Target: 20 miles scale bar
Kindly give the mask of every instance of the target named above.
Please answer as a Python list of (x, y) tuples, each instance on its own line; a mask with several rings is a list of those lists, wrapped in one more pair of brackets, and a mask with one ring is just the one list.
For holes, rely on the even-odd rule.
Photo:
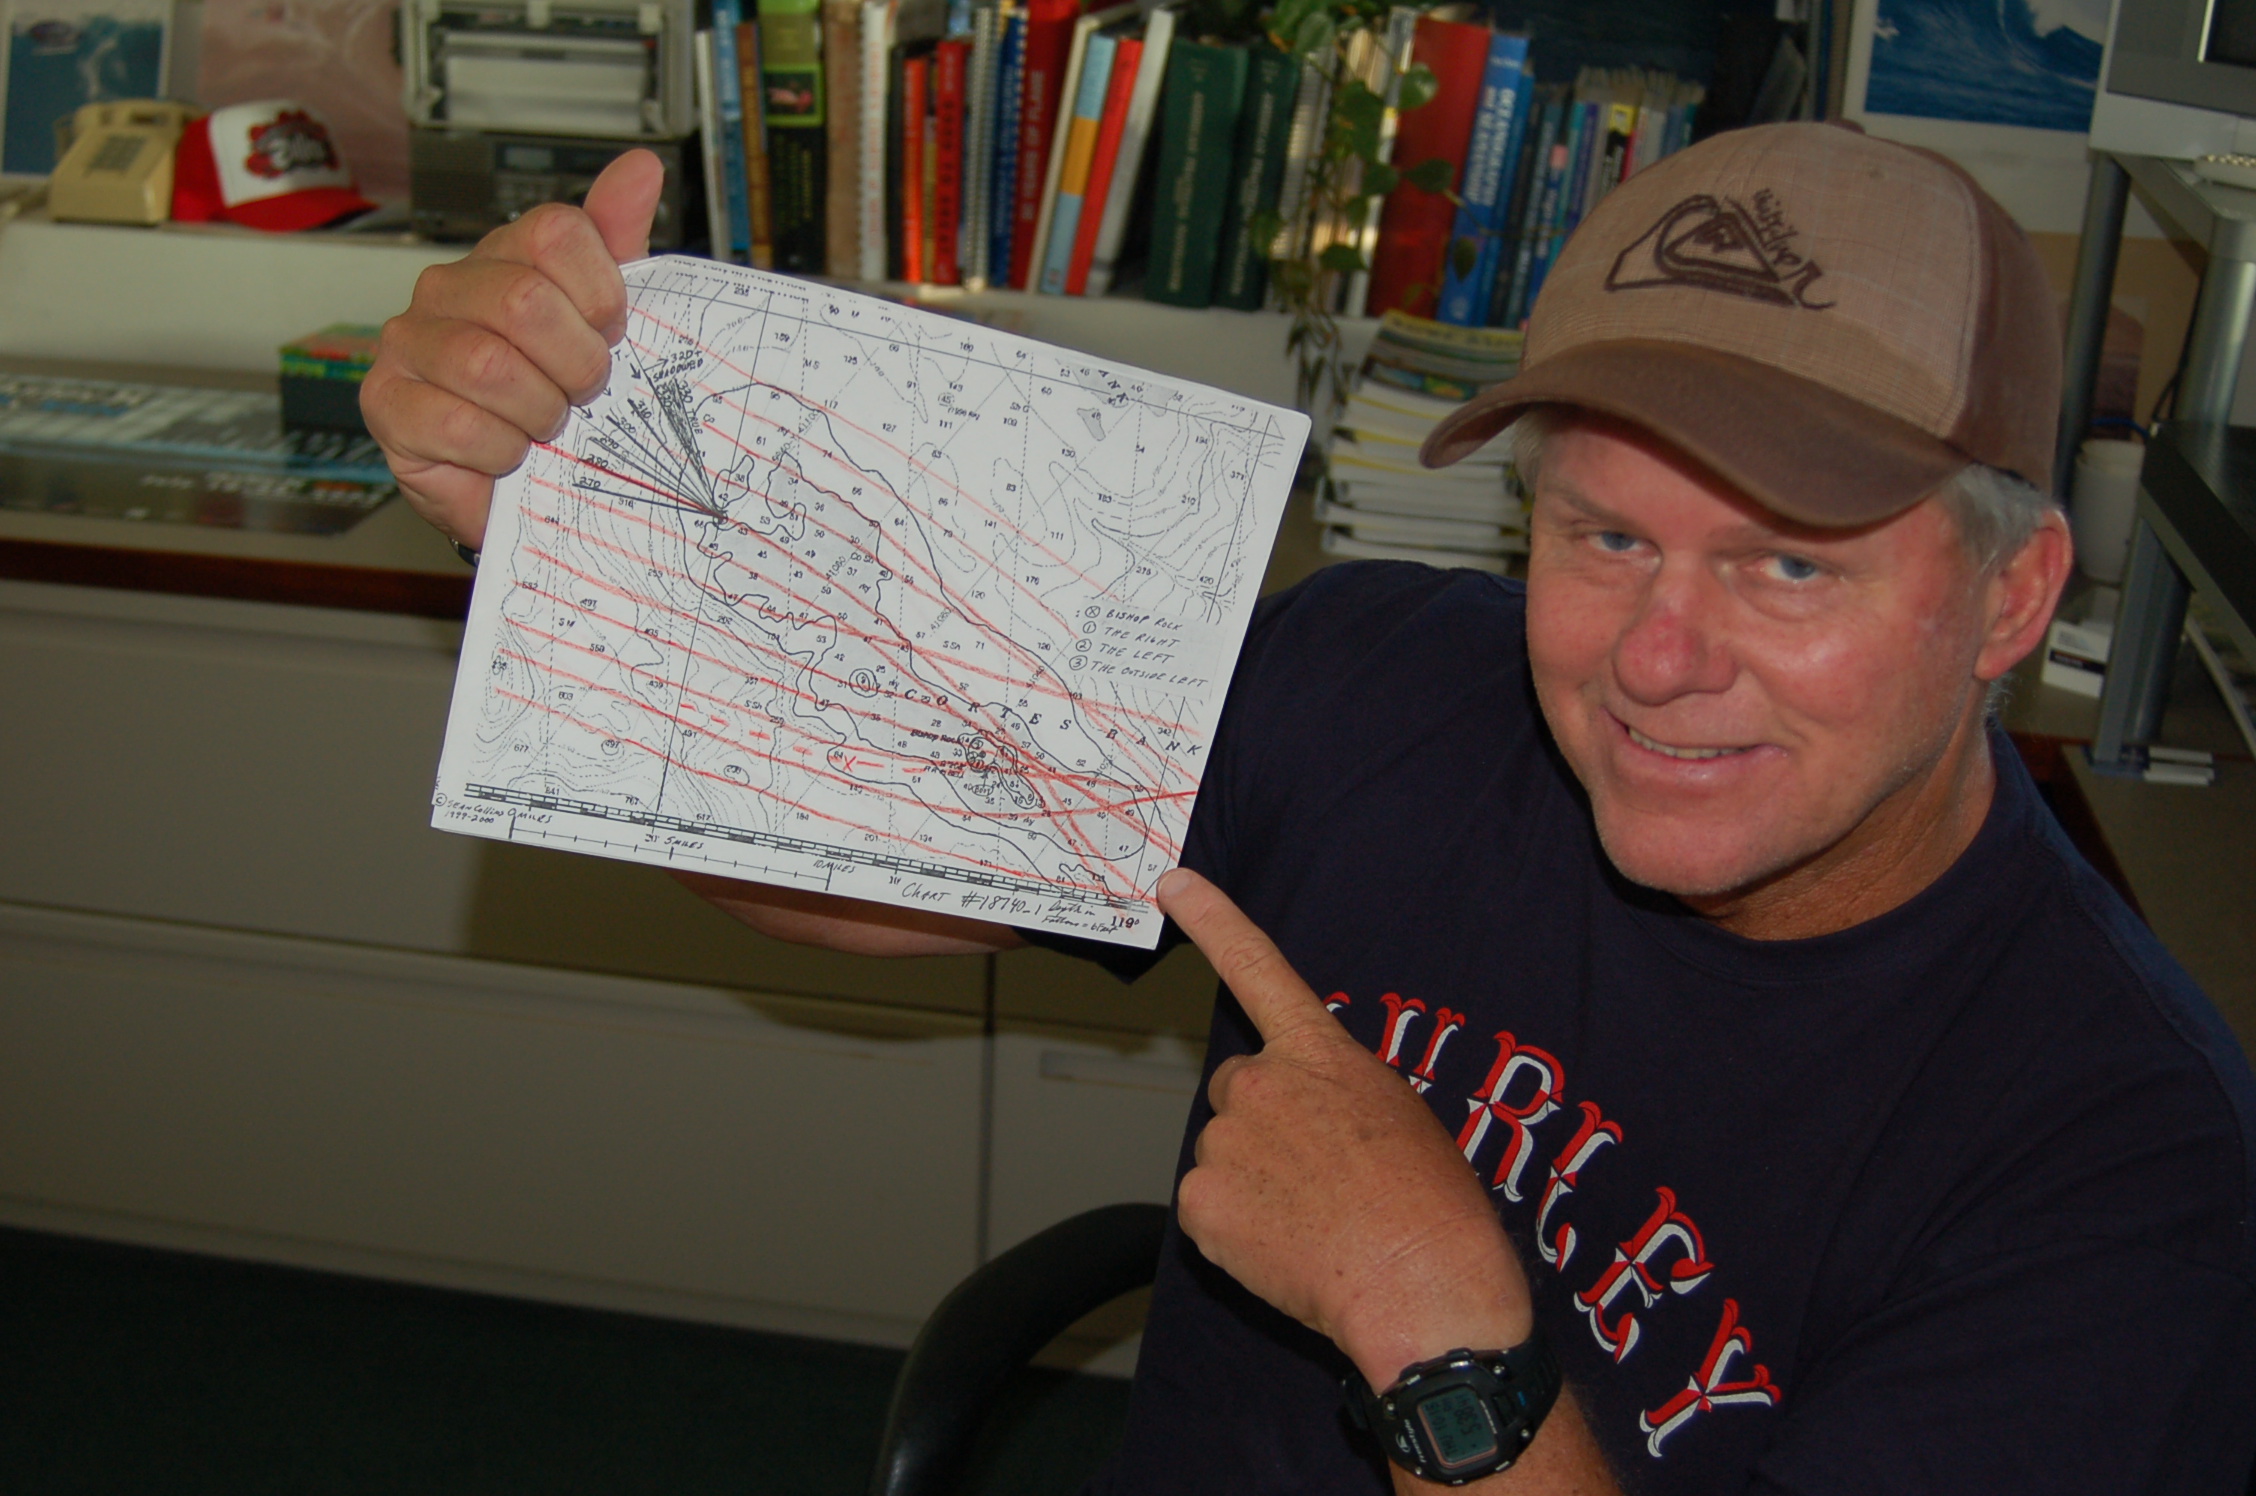
[(605, 391), (497, 488), (435, 792), (435, 826), (1149, 946), (1160, 930), (1151, 888), (1179, 856), (1222, 700), (1308, 428), (1299, 414), (845, 291), (702, 260), (663, 258), (628, 267), (630, 323)]

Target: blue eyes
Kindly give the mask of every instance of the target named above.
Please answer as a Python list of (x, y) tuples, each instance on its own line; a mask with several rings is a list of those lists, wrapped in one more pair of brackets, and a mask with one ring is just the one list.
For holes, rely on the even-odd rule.
[(1775, 567), (1777, 573), (1783, 580), (1796, 583), (1805, 582), (1816, 579), (1822, 570), (1818, 565), (1804, 558), (1788, 554), (1775, 554), (1769, 558)]
[[(1817, 580), (1825, 573), (1822, 566), (1804, 557), (1790, 553), (1768, 552), (1757, 557), (1758, 567), (1771, 579), (1797, 585)], [(1590, 541), (1600, 552), (1610, 555), (1628, 555), (1638, 550), (1642, 542), (1635, 535), (1617, 530), (1595, 530), (1588, 533)]]

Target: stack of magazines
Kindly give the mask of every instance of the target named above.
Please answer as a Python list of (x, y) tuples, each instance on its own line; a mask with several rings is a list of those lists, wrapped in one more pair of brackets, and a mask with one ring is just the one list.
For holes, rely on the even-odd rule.
[(1508, 556), (1526, 551), (1526, 509), (1505, 444), (1499, 441), (1446, 469), (1427, 469), (1418, 462), (1418, 449), (1435, 425), (1469, 399), (1518, 371), (1522, 338), (1515, 330), (1462, 328), (1390, 311), (1384, 318), (1326, 448), (1326, 475), (1316, 491), (1315, 512), (1325, 553), (1342, 557), (1399, 559), (1504, 572)]

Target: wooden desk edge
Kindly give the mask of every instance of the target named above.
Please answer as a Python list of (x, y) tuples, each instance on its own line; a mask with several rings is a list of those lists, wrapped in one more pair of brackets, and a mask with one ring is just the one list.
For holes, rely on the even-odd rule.
[(455, 621), (466, 618), (473, 583), (467, 567), (461, 577), (362, 567), (0, 538), (0, 578), (59, 584), (388, 613)]

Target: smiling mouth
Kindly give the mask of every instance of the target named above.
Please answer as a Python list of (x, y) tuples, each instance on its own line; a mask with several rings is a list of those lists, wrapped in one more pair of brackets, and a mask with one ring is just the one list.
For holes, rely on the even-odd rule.
[(1674, 759), (1691, 761), (1715, 759), (1747, 752), (1745, 748), (1726, 747), (1704, 748), (1679, 747), (1666, 744), (1645, 735), (1624, 723), (1625, 730), (1632, 741), (1642, 748)]

